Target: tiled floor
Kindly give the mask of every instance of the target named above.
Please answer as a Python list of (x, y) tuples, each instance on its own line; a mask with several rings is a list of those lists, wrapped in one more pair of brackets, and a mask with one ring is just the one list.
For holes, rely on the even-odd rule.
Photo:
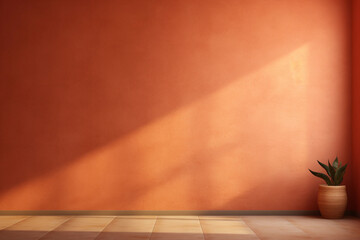
[(239, 240), (243, 239), (250, 240), (289, 240), (293, 239), (360, 240), (360, 219), (352, 217), (336, 220), (329, 220), (313, 216), (116, 216), (0, 216), (0, 240), (58, 240), (62, 239), (77, 240), (179, 240)]

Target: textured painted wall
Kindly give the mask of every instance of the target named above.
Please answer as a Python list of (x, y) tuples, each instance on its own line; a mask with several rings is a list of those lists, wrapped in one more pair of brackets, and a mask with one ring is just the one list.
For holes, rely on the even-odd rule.
[(351, 157), (350, 20), (350, 2), (341, 0), (290, 0), (136, 1), (26, 1), (0, 0), (0, 142), (0, 210), (76, 209), (159, 210), (315, 210), (317, 186), (322, 182), (309, 174), (307, 168), (320, 169), (315, 160), (333, 159), (337, 154), (345, 163)]
[(353, 124), (353, 142), (352, 146), (353, 152), (353, 158), (352, 171), (354, 190), (353, 188), (354, 193), (355, 207), (358, 213), (360, 214), (360, 0), (353, 0), (353, 63)]

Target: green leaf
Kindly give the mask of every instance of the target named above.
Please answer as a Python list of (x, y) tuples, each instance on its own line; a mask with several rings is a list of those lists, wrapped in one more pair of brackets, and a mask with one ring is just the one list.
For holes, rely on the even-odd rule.
[(324, 173), (315, 172), (309, 169), (309, 170), (314, 176), (324, 179), (327, 184), (328, 185), (332, 185), (332, 183), (327, 175), (323, 174)]
[(332, 165), (336, 170), (338, 167), (338, 157), (336, 156), (335, 160), (334, 160)]
[(334, 185), (340, 185), (341, 184), (343, 180), (343, 175), (342, 177), (338, 179), (338, 182)]
[(330, 172), (329, 167), (325, 164), (324, 164), (321, 162), (317, 160), (317, 161), (321, 167), (323, 167), (326, 171), (329, 176), (331, 175)]
[(343, 175), (344, 176), (347, 165), (346, 163), (345, 165), (337, 169), (336, 173), (335, 174), (335, 179), (334, 181), (335, 185), (340, 185), (343, 179)]
[(332, 182), (334, 182), (336, 170), (335, 169), (330, 163), (328, 160), (328, 164), (331, 180), (332, 178)]

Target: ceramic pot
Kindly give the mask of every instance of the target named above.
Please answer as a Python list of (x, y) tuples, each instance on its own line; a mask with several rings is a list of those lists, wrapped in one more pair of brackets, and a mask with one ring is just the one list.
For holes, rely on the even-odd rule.
[(342, 218), (346, 209), (347, 203), (347, 198), (346, 187), (345, 185), (335, 186), (321, 185), (319, 186), (318, 197), (318, 204), (320, 211), (321, 215), (325, 218), (331, 219), (335, 219)]

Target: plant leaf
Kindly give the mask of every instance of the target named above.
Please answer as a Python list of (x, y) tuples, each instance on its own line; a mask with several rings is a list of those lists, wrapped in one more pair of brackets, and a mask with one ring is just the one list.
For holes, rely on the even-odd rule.
[(324, 164), (321, 162), (317, 160), (317, 161), (321, 167), (323, 167), (326, 171), (329, 176), (331, 176), (329, 168), (326, 164)]
[(338, 183), (334, 185), (340, 185), (343, 180), (343, 175), (339, 180), (338, 178)]
[(315, 172), (309, 169), (309, 170), (314, 176), (324, 179), (327, 184), (328, 185), (332, 185), (332, 183), (327, 175), (323, 174), (324, 173)]
[(336, 156), (335, 160), (334, 160), (332, 165), (336, 170), (338, 167), (338, 157)]
[(336, 174), (335, 172), (335, 177), (334, 184), (336, 185), (340, 185), (343, 179), (343, 175), (344, 176), (347, 165), (346, 163), (345, 165), (337, 169)]
[(332, 178), (332, 182), (335, 182), (334, 178), (335, 180), (335, 175), (336, 171), (334, 167), (331, 165), (329, 161), (328, 160), (328, 164), (331, 180)]

